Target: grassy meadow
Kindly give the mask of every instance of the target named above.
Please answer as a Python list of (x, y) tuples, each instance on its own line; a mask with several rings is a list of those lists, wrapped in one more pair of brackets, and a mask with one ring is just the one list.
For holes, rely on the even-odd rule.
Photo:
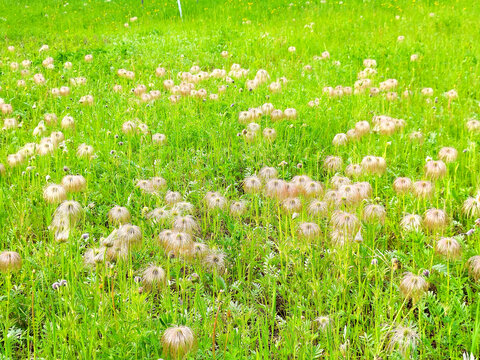
[(182, 0), (182, 19), (175, 0), (30, 0), (0, 2), (0, 359), (478, 359), (480, 355), (480, 113), (480, 3), (475, 1), (385, 0), (290, 0)]

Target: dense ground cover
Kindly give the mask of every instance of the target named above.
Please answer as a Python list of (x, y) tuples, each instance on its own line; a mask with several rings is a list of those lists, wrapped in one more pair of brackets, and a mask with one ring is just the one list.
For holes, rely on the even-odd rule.
[(183, 20), (174, 1), (38, 1), (0, 2), (0, 115), (3, 128), (0, 133), (0, 313), (2, 337), (0, 359), (151, 359), (187, 356), (193, 359), (375, 359), (384, 358), (448, 359), (476, 358), (480, 353), (480, 257), (479, 140), (479, 5), (473, 1), (260, 1), (183, 1)]

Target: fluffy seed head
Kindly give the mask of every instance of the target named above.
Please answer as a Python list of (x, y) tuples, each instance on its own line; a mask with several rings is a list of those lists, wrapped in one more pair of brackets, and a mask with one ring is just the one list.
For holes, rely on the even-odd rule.
[(199, 229), (200, 228), (193, 216), (189, 215), (185, 215), (187, 216), (178, 216), (174, 219), (173, 224), (173, 230), (180, 232), (183, 232), (191, 234), (196, 233)]
[(323, 217), (327, 215), (328, 210), (328, 206), (326, 202), (317, 200), (314, 200), (309, 204), (308, 209), (308, 213), (313, 216), (321, 216)]
[(67, 195), (66, 191), (62, 185), (52, 184), (51, 184), (44, 189), (43, 193), (43, 197), (47, 203), (54, 204), (59, 203), (66, 200), (67, 199)]
[(81, 158), (92, 158), (94, 154), (94, 148), (91, 146), (83, 143), (79, 145), (77, 149), (77, 156)]
[(343, 133), (339, 133), (334, 136), (332, 143), (335, 146), (340, 146), (344, 145), (348, 143), (348, 137), (347, 135)]
[(447, 215), (444, 210), (433, 208), (426, 210), (424, 216), (423, 223), (426, 228), (431, 231), (435, 231), (444, 229), (448, 224), (448, 219)]
[(142, 281), (143, 289), (150, 292), (158, 292), (162, 290), (166, 285), (166, 272), (161, 266), (151, 265), (145, 269), (142, 275)]
[(203, 266), (205, 267), (207, 271), (213, 272), (217, 271), (219, 274), (223, 274), (225, 271), (225, 254), (218, 252), (210, 251), (203, 259)]
[(298, 212), (300, 211), (302, 206), (301, 202), (299, 198), (287, 198), (289, 199), (285, 199), (282, 203), (282, 206), (283, 210), (287, 212), (287, 213)]
[(404, 357), (411, 353), (415, 350), (417, 346), (420, 341), (420, 336), (413, 327), (408, 327), (399, 325), (390, 331), (390, 339), (387, 347), (388, 351), (398, 350)]
[(354, 214), (339, 210), (338, 210), (333, 213), (331, 220), (331, 223), (334, 229), (348, 235), (354, 235), (359, 231), (360, 223), (356, 215)]
[(428, 284), (425, 279), (421, 276), (415, 275), (410, 272), (406, 272), (404, 276), (400, 283), (399, 288), (403, 296), (408, 299), (412, 299), (415, 302), (419, 300), (425, 293), (428, 289)]
[(450, 163), (456, 161), (456, 160), (458, 156), (458, 152), (455, 148), (451, 147), (442, 147), (439, 152), (438, 157), (446, 163)]
[(343, 185), (338, 189), (337, 196), (337, 205), (341, 205), (350, 206), (356, 205), (362, 200), (362, 196), (359, 190), (358, 186), (349, 184), (347, 185)]
[(175, 203), (172, 208), (172, 214), (177, 214), (182, 216), (186, 215), (190, 215), (194, 210), (194, 205), (188, 202), (182, 201)]
[(358, 164), (349, 164), (345, 169), (345, 174), (350, 177), (355, 178), (359, 177), (364, 173), (362, 165)]
[(318, 316), (314, 321), (319, 330), (323, 331), (327, 329), (331, 323), (331, 319), (327, 316)]
[(191, 250), (193, 242), (191, 235), (183, 232), (179, 232), (173, 231), (173, 233), (163, 233), (162, 231), (162, 236), (168, 236), (165, 245), (167, 251), (172, 251), (176, 256), (181, 255), (188, 254)]
[(276, 130), (272, 128), (265, 128), (263, 131), (263, 136), (268, 142), (272, 142), (276, 139), (277, 135)]
[(147, 214), (147, 218), (151, 220), (153, 223), (158, 224), (165, 224), (171, 220), (172, 214), (167, 210), (163, 208), (155, 208), (155, 209), (151, 211)]
[(165, 145), (167, 140), (166, 136), (164, 134), (156, 133), (152, 135), (152, 139), (153, 143), (154, 143), (161, 146), (161, 145)]
[(431, 160), (426, 163), (425, 168), (425, 175), (430, 178), (433, 179), (438, 179), (442, 178), (446, 175), (447, 169), (445, 163), (441, 160), (435, 161)]
[(406, 193), (410, 190), (412, 186), (412, 182), (410, 178), (404, 177), (398, 177), (400, 178), (396, 178), (393, 184), (393, 188), (397, 193), (402, 194)]
[(337, 190), (341, 187), (346, 185), (350, 185), (352, 183), (350, 179), (349, 178), (337, 175), (334, 175), (330, 180), (330, 182), (332, 186), (335, 190)]
[(271, 167), (264, 167), (259, 171), (258, 176), (265, 181), (276, 178), (278, 176), (278, 172), (275, 168)]
[(207, 208), (211, 210), (218, 209), (223, 209), (227, 204), (227, 200), (225, 197), (220, 194), (216, 192), (208, 192), (204, 198)]
[(478, 133), (480, 133), (480, 121), (479, 121), (475, 119), (470, 119), (466, 124), (466, 126), (469, 132), (477, 134)]
[(69, 116), (65, 116), (61, 121), (61, 125), (62, 129), (73, 129), (75, 126), (75, 122), (73, 118), (74, 117)]
[(386, 168), (386, 163), (384, 157), (366, 156), (362, 159), (361, 163), (362, 167), (367, 173), (376, 174), (381, 174), (385, 172)]
[(64, 187), (67, 192), (80, 192), (85, 190), (86, 188), (86, 179), (81, 175), (67, 175), (62, 178), (61, 185)]
[(368, 223), (377, 223), (384, 224), (385, 220), (386, 213), (385, 209), (382, 205), (370, 204), (366, 206), (365, 207), (363, 211), (363, 220)]
[(120, 225), (129, 223), (131, 219), (131, 216), (129, 210), (125, 207), (118, 206), (114, 206), (108, 213), (108, 218), (111, 223), (114, 224)]
[(419, 231), (421, 228), (422, 223), (422, 219), (420, 215), (412, 214), (406, 214), (402, 219), (400, 222), (400, 225), (404, 231), (408, 232), (411, 231)]
[(467, 198), (463, 204), (462, 208), (462, 212), (469, 217), (476, 217), (480, 216), (480, 191), (475, 197), (471, 197)]
[(287, 184), (284, 180), (278, 179), (271, 179), (266, 183), (265, 188), (265, 192), (266, 196), (273, 198), (281, 199), (285, 198), (288, 194)]
[(129, 249), (136, 246), (140, 245), (142, 241), (142, 233), (139, 227), (134, 225), (128, 224), (124, 224), (119, 227), (117, 234), (118, 239), (122, 245)]
[(312, 239), (317, 237), (320, 233), (320, 227), (315, 223), (309, 222), (305, 222), (307, 223), (303, 223), (299, 224), (298, 229), (298, 233), (300, 237), (307, 239)]
[(234, 201), (230, 206), (230, 214), (233, 216), (242, 216), (246, 211), (246, 205), (244, 201)]
[(80, 203), (76, 201), (72, 200), (65, 200), (56, 208), (54, 216), (57, 217), (70, 219), (69, 220), (72, 226), (80, 219), (83, 214), (83, 209)]
[(3, 272), (14, 272), (20, 270), (20, 269), (22, 265), (22, 261), (21, 257), (18, 252), (10, 251), (4, 251), (0, 252), (0, 271)]
[(321, 182), (315, 181), (309, 180), (311, 181), (308, 181), (301, 187), (302, 191), (306, 198), (307, 197), (313, 197), (320, 196), (323, 192), (324, 188)]
[(297, 118), (297, 113), (296, 109), (292, 108), (288, 108), (284, 110), (284, 115), (286, 119), (292, 120)]
[(454, 238), (450, 237), (443, 237), (436, 243), (435, 250), (437, 253), (443, 256), (448, 259), (456, 259), (460, 257), (461, 253), (461, 246), (459, 242)]
[(480, 255), (476, 255), (470, 258), (469, 258), (468, 262), (469, 272), (472, 277), (477, 281), (480, 279)]
[(343, 161), (341, 157), (335, 156), (327, 156), (324, 161), (323, 165), (324, 167), (327, 171), (332, 172), (339, 171), (343, 165)]
[(246, 193), (255, 193), (259, 192), (262, 186), (261, 180), (257, 177), (255, 176), (251, 176), (246, 178), (245, 178), (243, 182), (243, 188)]
[(49, 230), (54, 232), (54, 237), (57, 242), (64, 242), (68, 240), (70, 234), (70, 230), (76, 220), (73, 218), (71, 219), (68, 215), (66, 216), (56, 212), (51, 224), (49, 227)]
[(421, 144), (424, 140), (424, 136), (423, 136), (422, 132), (418, 131), (411, 132), (409, 136), (410, 140), (415, 141)]
[(161, 340), (162, 345), (164, 353), (174, 359), (181, 359), (185, 357), (188, 353), (192, 351), (195, 345), (195, 337), (192, 331), (189, 327), (183, 326), (176, 327), (171, 327), (165, 330)]
[(165, 197), (165, 201), (169, 204), (171, 205), (176, 203), (182, 200), (182, 197), (180, 193), (178, 192), (171, 191), (167, 191)]
[(281, 120), (285, 117), (285, 115), (283, 111), (279, 109), (274, 109), (276, 110), (272, 110), (270, 114), (270, 117), (273, 122)]
[(413, 192), (416, 197), (421, 198), (427, 198), (433, 195), (433, 191), (434, 189), (432, 183), (429, 181), (418, 181), (413, 183)]

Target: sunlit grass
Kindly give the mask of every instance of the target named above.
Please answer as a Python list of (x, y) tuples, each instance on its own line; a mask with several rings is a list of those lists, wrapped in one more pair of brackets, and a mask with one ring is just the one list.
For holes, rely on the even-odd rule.
[(0, 2), (0, 122), (0, 225), (0, 287), (1, 359), (148, 359), (188, 357), (194, 359), (377, 359), (381, 358), (454, 359), (480, 355), (479, 242), (480, 210), (479, 161), (479, 51), (476, 28), (480, 7), (474, 2), (378, 2), (182, 1), (183, 21), (179, 17), (176, 1), (109, 1), (31, 2)]

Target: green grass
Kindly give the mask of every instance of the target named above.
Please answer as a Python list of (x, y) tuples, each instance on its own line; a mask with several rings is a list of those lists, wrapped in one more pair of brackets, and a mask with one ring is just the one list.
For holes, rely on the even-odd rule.
[[(480, 308), (479, 285), (469, 273), (468, 258), (480, 254), (479, 229), (470, 236), (460, 235), (475, 227), (475, 218), (462, 213), (463, 201), (480, 191), (479, 134), (467, 131), (467, 120), (478, 116), (480, 92), (479, 4), (475, 1), (292, 1), (182, 1), (183, 21), (175, 1), (38, 1), (0, 1), (0, 98), (13, 106), (13, 113), (0, 119), (15, 117), (22, 127), (0, 131), (0, 161), (7, 169), (0, 177), (0, 250), (18, 251), (24, 262), (17, 273), (0, 273), (0, 359), (166, 359), (160, 338), (167, 327), (184, 324), (193, 330), (197, 344), (190, 359), (403, 359), (462, 359), (464, 352), (479, 356)], [(363, 242), (335, 246), (330, 237), (332, 209), (325, 218), (308, 215), (308, 201), (300, 196), (303, 206), (297, 217), (283, 211), (280, 203), (261, 194), (245, 194), (241, 182), (265, 166), (274, 166), (283, 180), (305, 174), (331, 188), (332, 173), (325, 170), (322, 163), (327, 155), (341, 156), (344, 168), (368, 155), (384, 156), (388, 169), (380, 176), (364, 174), (357, 181), (368, 181), (374, 190), (371, 199), (346, 210), (361, 216), (367, 202), (384, 205), (387, 213), (384, 225), (362, 223)], [(198, 261), (169, 257), (158, 241), (158, 234), (172, 224), (154, 225), (144, 216), (149, 210), (165, 206), (165, 190), (178, 191), (195, 206), (194, 215), (200, 227), (196, 239), (225, 254), (226, 272), (211, 271)], [(169, 77), (179, 84), (178, 73), (197, 65), (209, 72), (216, 68), (228, 70), (234, 62), (251, 71), (247, 78), (236, 79), (216, 101), (184, 97), (176, 104), (171, 103), (162, 82)], [(115, 204), (129, 208), (132, 223), (142, 228), (143, 244), (130, 252), (127, 260), (85, 267), (82, 256), (115, 229), (106, 215)], [(85, 214), (64, 243), (57, 242), (49, 229), (56, 207), (42, 199), (46, 184), (59, 183), (66, 174), (82, 174), (88, 183), (85, 192), (67, 194), (82, 205)], [(424, 167), (427, 156), (437, 160), (439, 150), (446, 145), (458, 149), (458, 160), (447, 165), (447, 176), (434, 182), (435, 192), (429, 200), (395, 193), (391, 185), (398, 176), (425, 181)], [(371, 77), (375, 86), (388, 78), (398, 79), (398, 101), (387, 101), (383, 93), (374, 98), (365, 93), (333, 99), (322, 92), (323, 86), (353, 86), (365, 58), (377, 60), (377, 75)], [(279, 109), (296, 108), (298, 118), (273, 122), (266, 116), (256, 121), (263, 128), (275, 128), (278, 137), (272, 144), (260, 138), (251, 145), (238, 135), (247, 127), (238, 122), (238, 113), (269, 102)], [(389, 136), (373, 133), (335, 148), (331, 140), (360, 122), (382, 114), (406, 120), (405, 128)], [(405, 212), (423, 215), (428, 208), (443, 208), (451, 221), (440, 233), (403, 231), (399, 224)], [(7, 155), (17, 153), (23, 145), (48, 137), (53, 130), (64, 132), (66, 150), (57, 147), (52, 155), (30, 157), (16, 167), (7, 166)], [(165, 268), (170, 284), (157, 294), (144, 291), (135, 280), (151, 262)], [(402, 297), (399, 286), (406, 271), (421, 275), (428, 269), (429, 291), (416, 302)], [(208, 210), (203, 199), (208, 191), (218, 191), (231, 202), (241, 199), (249, 204), (245, 216), (234, 217), (226, 210)], [(402, 352), (392, 346), (392, 329), (405, 325), (418, 334), (417, 345)], [(434, 250), (440, 236), (456, 237), (462, 248), (461, 257), (448, 261)], [(140, 192), (135, 183), (156, 176), (164, 177), (168, 186), (157, 195)], [(141, 104), (130, 90), (140, 84), (162, 91), (159, 100)], [(298, 224), (309, 221), (320, 225), (321, 235), (309, 241), (297, 234)], [(37, 138), (31, 133), (46, 113), (55, 113), (60, 121)], [(245, 81), (254, 77), (258, 69), (266, 69), (272, 79), (251, 92), (245, 88)], [(123, 134), (122, 123), (137, 118), (148, 126), (149, 134)], [(9, 65), (27, 59), (33, 61), (24, 88), (16, 85), (23, 76)], [(195, 86), (216, 94), (226, 80), (211, 78)], [(94, 146), (95, 159), (77, 158), (76, 149), (83, 143)], [(270, 93), (267, 84), (283, 76), (289, 80), (279, 93)], [(65, 97), (52, 97), (49, 89), (69, 85), (72, 93)], [(150, 139), (152, 133), (165, 133), (168, 144), (158, 147)], [(70, 114), (75, 120), (75, 129), (61, 129), (60, 120)], [(135, 71), (135, 81), (117, 77), (117, 69)], [(319, 316), (328, 316), (330, 323), (323, 331), (314, 323)], [(88, 94), (94, 95), (94, 106), (81, 106), (79, 98)], [(408, 136), (415, 130), (424, 133), (424, 143), (413, 142)], [(70, 86), (70, 77), (86, 77), (86, 85)], [(41, 63), (48, 55), (54, 59), (55, 69), (45, 69)], [(47, 84), (36, 85), (31, 76), (42, 72)], [(420, 94), (425, 86), (435, 89), (430, 101)], [(459, 98), (450, 102), (443, 94), (454, 88)], [(332, 58), (322, 61), (312, 60), (327, 49)], [(154, 74), (159, 63), (168, 73), (161, 79)], [(64, 278), (68, 283), (55, 291), (52, 284)], [(116, 83), (124, 87), (120, 94), (112, 91)], [(320, 99), (317, 107), (307, 106), (315, 97)], [(413, 94), (407, 99), (400, 94), (408, 88)], [(83, 61), (86, 54), (94, 55), (91, 64)], [(412, 53), (421, 56), (418, 62), (409, 61)], [(62, 66), (67, 60), (74, 64), (70, 71)], [(393, 257), (400, 261), (400, 269), (392, 266)], [(49, 45), (49, 51), (38, 52), (43, 43)], [(193, 273), (200, 275), (198, 281), (190, 280)]]

